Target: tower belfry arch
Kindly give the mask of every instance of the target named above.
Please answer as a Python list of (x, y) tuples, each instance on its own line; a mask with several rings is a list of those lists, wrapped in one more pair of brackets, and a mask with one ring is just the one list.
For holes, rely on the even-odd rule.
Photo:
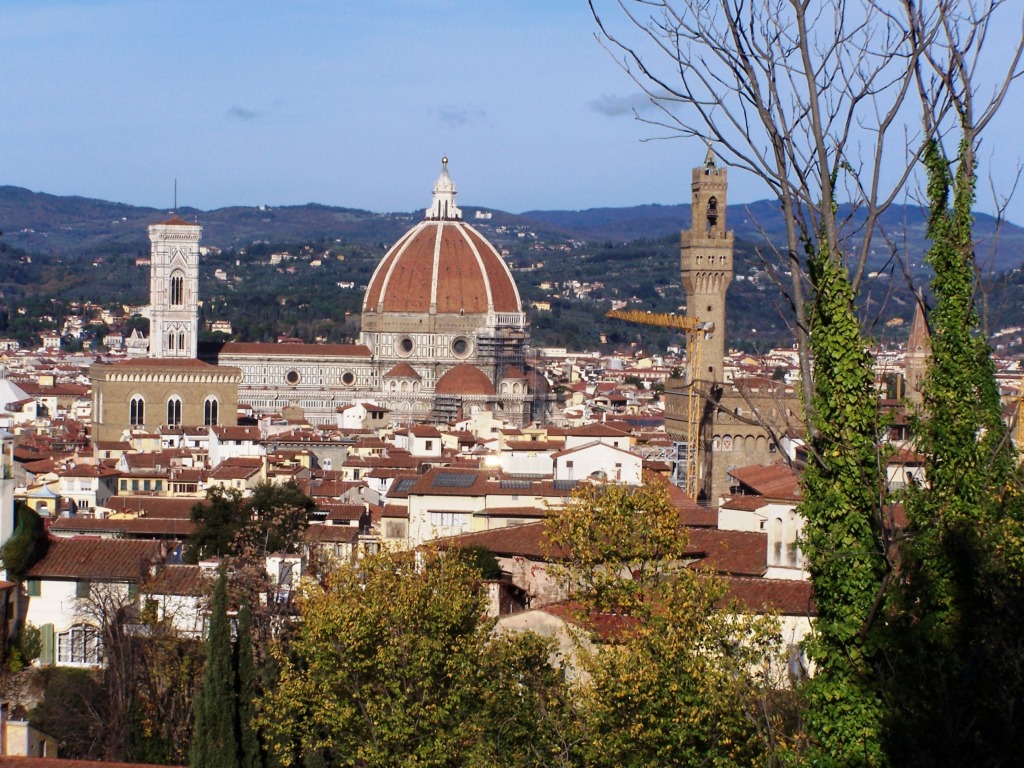
[(151, 246), (149, 357), (154, 358), (193, 358), (197, 356), (199, 309), (199, 243), (203, 227), (185, 221), (175, 216), (172, 220), (150, 226), (148, 230)]

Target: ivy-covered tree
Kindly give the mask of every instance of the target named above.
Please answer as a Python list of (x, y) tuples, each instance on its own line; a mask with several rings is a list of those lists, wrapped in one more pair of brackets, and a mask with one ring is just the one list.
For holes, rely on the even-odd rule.
[(884, 526), (886, 502), (884, 467), (872, 365), (854, 311), (854, 291), (839, 260), (822, 247), (812, 260), (811, 283), (815, 290), (809, 338), (814, 360), (813, 429), (808, 461), (802, 479), (805, 499), (798, 509), (804, 520), (802, 546), (813, 585), (818, 616), (808, 650), (817, 672), (807, 684), (807, 727), (819, 759), (833, 765), (873, 766), (886, 764), (882, 740), (886, 713), (875, 680), (873, 661), (878, 651), (873, 638), (876, 619), (891, 568)]
[(1024, 744), (1024, 668), (1020, 663), (1024, 630), (1024, 498), (1020, 495), (1014, 449), (1004, 424), (991, 351), (980, 329), (975, 303), (976, 280), (971, 211), (976, 183), (972, 127), (965, 125), (953, 173), (937, 139), (929, 142), (923, 155), (929, 174), (929, 234), (933, 243), (927, 258), (935, 273), (932, 286), (936, 304), (930, 314), (932, 355), (923, 386), (922, 413), (916, 424), (918, 450), (925, 456), (926, 485), (912, 490), (907, 497), (908, 538), (903, 549), (903, 579), (895, 598), (897, 642), (891, 648), (891, 701), (895, 716), (891, 749), (902, 765), (937, 765), (970, 762), (976, 765), (1010, 765), (1017, 761)]

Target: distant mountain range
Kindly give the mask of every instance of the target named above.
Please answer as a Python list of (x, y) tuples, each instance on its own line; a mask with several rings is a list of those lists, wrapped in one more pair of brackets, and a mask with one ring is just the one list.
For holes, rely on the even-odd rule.
[[(148, 249), (146, 225), (168, 218), (169, 211), (72, 196), (56, 196), (11, 186), (0, 186), (0, 228), (8, 244), (29, 252), (69, 255), (94, 254), (133, 247)], [(204, 243), (224, 247), (243, 247), (258, 240), (274, 243), (339, 238), (349, 242), (378, 246), (394, 242), (422, 213), (382, 213), (312, 204), (277, 207), (229, 207), (206, 211), (185, 207), (176, 212), (185, 219), (199, 221), (204, 226)], [(545, 241), (610, 241), (618, 243), (644, 239), (655, 241), (678, 236), (679, 231), (690, 226), (690, 205), (654, 205), (580, 210), (528, 211), (518, 215), (490, 209), (464, 208), (466, 219), (482, 228), (496, 240), (513, 239), (526, 228)], [(1024, 260), (1024, 228), (1004, 221), (996, 239), (996, 221), (989, 215), (975, 214), (979, 256), (995, 273), (1017, 268)], [(784, 242), (784, 224), (779, 206), (768, 200), (727, 207), (727, 222), (738, 240), (750, 243)], [(917, 268), (927, 247), (925, 213), (917, 206), (893, 206), (882, 219), (882, 228)], [(891, 249), (876, 237), (872, 267), (879, 268), (888, 260)], [(850, 215), (846, 208), (839, 215)]]
[[(348, 341), (357, 332), (363, 289), (387, 248), (423, 216), (423, 211), (387, 213), (310, 204), (278, 207), (231, 207), (205, 211), (184, 207), (177, 215), (203, 224), (203, 244), (216, 248), (200, 264), (205, 319), (230, 320), (240, 341), (269, 341), (281, 334), (312, 340)], [(690, 226), (690, 206), (680, 204), (565, 211), (530, 211), (520, 214), (464, 206), (464, 217), (506, 254), (531, 320), (534, 343), (576, 349), (615, 348), (634, 343), (655, 351), (674, 342), (672, 333), (650, 327), (639, 329), (603, 317), (611, 302), (624, 302), (656, 312), (681, 312), (687, 300), (679, 276), (679, 231)], [(56, 196), (0, 185), (0, 333), (26, 338), (49, 327), (31, 320), (56, 314), (49, 302), (93, 301), (143, 304), (149, 294), (147, 225), (169, 219), (169, 211), (77, 197)], [(784, 223), (776, 203), (762, 202), (727, 207), (727, 225), (736, 235), (736, 278), (729, 289), (727, 335), (732, 346), (754, 351), (792, 343), (788, 305), (766, 271), (762, 255), (766, 241), (783, 243)], [(978, 256), (983, 263), (980, 307), (994, 342), (1009, 350), (1024, 346), (1024, 274), (1024, 228), (1005, 223), (997, 232), (992, 217), (977, 215)], [(868, 334), (882, 342), (903, 340), (914, 306), (911, 287), (880, 236), (874, 242), (869, 270), (877, 273), (863, 285), (857, 308)], [(927, 286), (925, 218), (920, 208), (897, 206), (890, 210), (881, 224), (909, 265), (914, 287)], [(295, 260), (277, 264), (269, 256), (287, 251)]]

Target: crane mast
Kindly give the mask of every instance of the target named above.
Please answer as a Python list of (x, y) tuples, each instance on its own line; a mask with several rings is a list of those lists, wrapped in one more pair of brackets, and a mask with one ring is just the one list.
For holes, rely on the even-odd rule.
[(700, 371), (701, 344), (714, 330), (713, 324), (702, 322), (696, 318), (666, 313), (657, 313), (634, 309), (621, 309), (608, 311), (606, 317), (647, 325), (675, 329), (686, 335), (687, 374), (685, 379), (686, 401), (686, 431), (685, 456), (677, 458), (674, 479), (688, 495), (696, 500), (698, 492), (699, 437), (702, 403), (702, 399), (697, 388), (696, 372)]

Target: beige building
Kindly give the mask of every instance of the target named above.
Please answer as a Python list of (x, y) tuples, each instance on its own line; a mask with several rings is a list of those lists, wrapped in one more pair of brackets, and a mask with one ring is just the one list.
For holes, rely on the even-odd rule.
[(173, 359), (141, 358), (111, 365), (97, 364), (89, 368), (93, 386), (93, 439), (97, 441), (119, 441), (124, 432), (133, 430), (154, 431), (162, 426), (237, 425), (238, 386), (241, 380), (241, 372), (235, 367), (210, 365), (194, 359), (182, 358)]

